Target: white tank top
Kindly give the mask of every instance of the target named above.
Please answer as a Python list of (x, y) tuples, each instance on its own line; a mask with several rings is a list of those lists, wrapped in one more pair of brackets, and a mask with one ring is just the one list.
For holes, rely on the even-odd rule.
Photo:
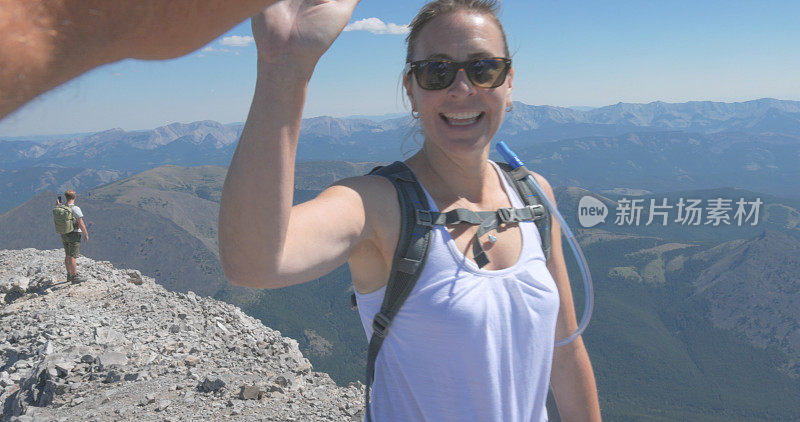
[[(535, 222), (521, 222), (523, 249), (516, 264), (502, 270), (484, 270), (464, 256), (443, 226), (433, 228), (427, 262), (411, 294), (394, 319), (377, 358), (371, 403), (374, 421), (547, 421), (546, 398), (548, 392), (559, 298), (556, 285), (547, 268)], [(372, 320), (380, 308), (385, 291), (385, 287), (367, 294), (356, 293), (360, 317), (368, 340), (372, 334)], [(504, 189), (513, 207), (523, 207), (523, 202), (501, 174)], [(425, 192), (433, 210), (438, 211), (433, 199)]]

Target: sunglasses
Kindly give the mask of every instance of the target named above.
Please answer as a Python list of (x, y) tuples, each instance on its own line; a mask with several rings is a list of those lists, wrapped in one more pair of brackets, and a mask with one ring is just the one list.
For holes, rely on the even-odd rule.
[(511, 66), (511, 59), (499, 57), (468, 60), (464, 62), (458, 62), (440, 59), (407, 62), (404, 73), (413, 72), (419, 86), (426, 90), (440, 90), (449, 87), (454, 81), (459, 70), (463, 69), (471, 83), (475, 86), (483, 88), (496, 88), (503, 84)]

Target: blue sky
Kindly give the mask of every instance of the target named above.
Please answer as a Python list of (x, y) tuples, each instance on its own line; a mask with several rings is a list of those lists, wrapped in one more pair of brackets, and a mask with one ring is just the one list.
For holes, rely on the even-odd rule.
[[(530, 104), (564, 106), (600, 106), (624, 102), (711, 100), (730, 102), (768, 97), (800, 101), (800, 24), (800, 1), (631, 1), (507, 0), (502, 5), (501, 18), (507, 31), (515, 68), (514, 99)], [(119, 127), (126, 130), (149, 129), (174, 122), (187, 122), (209, 119), (225, 123), (245, 120), (255, 80), (255, 45), (246, 38), (251, 35), (249, 22), (244, 22), (201, 50), (175, 60), (155, 62), (125, 61), (99, 68), (45, 95), (0, 122), (0, 136), (85, 132)], [(399, 86), (405, 48), (403, 34), (377, 34), (362, 29), (343, 33), (320, 62), (311, 83), (304, 116), (340, 116), (407, 112)], [(375, 17), (385, 24), (406, 25), (424, 2), (416, 0), (361, 0), (350, 23)]]

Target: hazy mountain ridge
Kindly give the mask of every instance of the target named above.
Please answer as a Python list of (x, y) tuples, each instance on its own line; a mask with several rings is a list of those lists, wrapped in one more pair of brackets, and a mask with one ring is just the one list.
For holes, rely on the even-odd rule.
[(73, 189), (81, 191), (128, 176), (130, 172), (111, 170), (58, 167), (27, 167), (29, 168), (6, 170), (0, 169), (0, 214), (26, 201), (40, 191), (49, 190), (62, 193), (68, 189)]
[(91, 196), (107, 200), (111, 200), (125, 191), (136, 187), (191, 194), (210, 201), (219, 202), (221, 195), (221, 188), (227, 171), (225, 167), (215, 166), (184, 167), (172, 165), (165, 165), (139, 173), (128, 178), (101, 186), (91, 191)]
[(365, 175), (377, 166), (386, 164), (388, 163), (370, 162), (355, 163), (343, 161), (331, 161), (325, 162), (315, 161), (307, 162), (297, 163), (295, 171), (295, 189), (312, 190), (322, 190), (333, 184), (333, 183), (346, 177)]
[(118, 128), (96, 133), (80, 138), (75, 138), (66, 140), (56, 139), (44, 143), (43, 145), (49, 147), (59, 145), (70, 148), (83, 148), (91, 150), (99, 149), (102, 145), (120, 142), (138, 149), (153, 149), (170, 143), (179, 139), (184, 139), (196, 144), (205, 143), (220, 148), (237, 141), (241, 133), (242, 125), (238, 124), (225, 125), (214, 121), (207, 120), (188, 123), (174, 123), (149, 130), (127, 132)]
[[(693, 282), (711, 263), (689, 258), (709, 249), (711, 245), (686, 246), (651, 238), (615, 238), (589, 244), (584, 247), (595, 281), (595, 312), (590, 327), (583, 336), (591, 355), (606, 420), (655, 420), (752, 421), (797, 420), (800, 410), (789, 398), (800, 394), (800, 383), (788, 375), (787, 365), (796, 358), (772, 346), (755, 345), (748, 337), (733, 329), (723, 329), (714, 323), (709, 312), (710, 306), (707, 298), (697, 295)], [(616, 277), (609, 272), (614, 267), (636, 268), (641, 278)], [(577, 291), (573, 280), (573, 295), (579, 303), (582, 291)], [(746, 313), (742, 319), (757, 321), (757, 315)], [(775, 268), (781, 267), (780, 260), (771, 261)], [(646, 281), (646, 270), (654, 277)], [(658, 280), (659, 268), (663, 278)], [(725, 247), (717, 252), (726, 253)]]
[[(163, 217), (173, 222), (194, 237), (198, 238), (218, 258), (217, 231), (217, 222), (219, 211), (218, 203), (204, 199), (188, 193), (164, 191), (142, 187), (137, 187), (125, 191), (113, 199), (113, 203), (136, 207)], [(87, 198), (91, 199), (95, 196), (93, 190)]]
[(786, 365), (786, 372), (795, 377), (800, 377), (800, 275), (800, 241), (779, 233), (766, 231), (758, 237), (747, 241), (732, 243), (726, 252), (711, 259), (704, 257), (709, 267), (702, 272), (694, 283), (698, 294), (706, 298), (711, 304), (709, 315), (715, 325), (742, 333), (754, 344), (761, 347), (776, 346), (793, 357)]
[[(800, 102), (763, 99), (739, 103), (695, 102), (676, 104), (658, 102), (647, 104), (619, 104), (586, 111), (515, 103), (515, 110), (507, 115), (497, 137), (507, 141), (530, 167), (548, 176), (553, 185), (581, 186), (594, 190), (616, 187), (662, 191), (730, 185), (786, 196), (800, 197), (800, 188), (795, 182), (800, 176), (796, 163), (800, 156)], [(35, 178), (47, 179), (48, 167), (85, 168), (93, 172), (110, 171), (119, 173), (118, 177), (164, 165), (228, 165), (243, 127), (242, 122), (225, 125), (212, 121), (203, 121), (187, 124), (176, 123), (147, 131), (127, 132), (117, 129), (86, 135), (71, 135), (41, 143), (26, 141), (0, 141), (0, 171), (5, 171), (6, 186), (28, 184)], [(297, 158), (299, 162), (337, 159), (349, 161), (388, 162), (405, 158), (419, 147), (421, 137), (408, 116), (375, 122), (367, 119), (338, 119), (324, 116), (303, 120)], [(33, 186), (27, 197), (24, 193), (15, 194), (13, 204), (26, 200), (40, 188), (60, 189), (67, 179), (38, 188)], [(5, 194), (15, 188), (0, 185), (0, 196)], [(30, 169), (25, 173), (10, 173), (6, 170)], [(81, 188), (91, 187), (91, 183), (80, 183)], [(110, 176), (97, 183), (112, 181)], [(334, 180), (319, 177), (329, 184)]]
[(755, 127), (765, 119), (784, 114), (794, 116), (800, 112), (800, 102), (764, 98), (756, 100), (733, 103), (702, 101), (695, 101), (683, 103), (667, 103), (659, 101), (643, 104), (620, 103), (584, 112), (588, 121), (593, 123), (614, 124), (630, 124), (636, 126), (654, 126), (667, 129), (682, 129), (697, 130), (703, 128), (707, 131), (738, 130), (750, 127)]
[(673, 300), (686, 302), (701, 301), (708, 305), (701, 306), (703, 317), (707, 317), (716, 327), (738, 333), (751, 344), (759, 348), (775, 347), (786, 354), (777, 368), (791, 377), (800, 379), (800, 276), (800, 240), (775, 231), (766, 230), (754, 238), (731, 240), (710, 248), (697, 242), (692, 244), (662, 243), (655, 247), (642, 249), (626, 255), (627, 265), (609, 269), (608, 278), (618, 281), (643, 284), (665, 289), (677, 273), (681, 284), (685, 284), (688, 297)]
[(358, 118), (356, 119), (343, 119), (326, 116), (308, 118), (302, 120), (300, 135), (313, 135), (337, 139), (349, 136), (354, 132), (362, 131), (379, 132), (386, 130), (386, 125), (371, 120)]
[[(546, 176), (553, 186), (579, 186), (595, 191), (619, 189), (647, 190), (657, 192), (733, 186), (783, 197), (800, 198), (800, 169), (796, 164), (800, 158), (800, 137), (777, 134), (756, 135), (740, 132), (726, 132), (709, 134), (652, 131), (610, 136), (596, 136), (541, 143), (527, 148), (524, 143), (511, 143), (515, 150), (531, 169)], [(235, 143), (220, 149), (200, 146), (179, 140), (146, 152), (128, 147), (88, 160), (77, 156), (60, 161), (65, 165), (73, 165), (75, 169), (88, 165), (94, 165), (77, 179), (70, 180), (77, 170), (54, 170), (63, 167), (25, 167), (24, 162), (15, 162), (12, 170), (0, 170), (0, 196), (8, 205), (0, 201), (0, 212), (26, 200), (41, 189), (59, 190), (70, 185), (82, 190), (92, 186), (165, 164), (188, 166), (199, 164), (228, 165)], [(414, 146), (408, 140), (396, 144), (390, 132), (376, 133), (367, 147), (360, 144), (334, 145), (324, 138), (301, 141), (300, 156), (319, 156), (325, 159), (348, 156), (372, 156), (354, 172), (343, 167), (351, 164), (338, 164), (347, 175), (366, 174), (374, 165), (404, 159), (399, 149)], [(305, 189), (321, 189), (333, 183), (340, 171), (314, 161), (298, 160), (298, 172), (302, 171), (304, 163), (309, 163), (305, 181), (316, 180), (312, 185), (297, 187)]]
[(800, 169), (796, 164), (800, 158), (800, 137), (767, 134), (754, 136), (749, 134), (728, 132), (711, 134), (679, 132), (645, 132), (606, 137), (591, 137), (544, 143), (535, 146), (518, 148), (516, 152), (526, 163), (529, 168), (546, 176), (553, 186), (580, 186), (592, 190), (603, 190), (612, 187), (636, 188), (659, 192), (727, 186), (738, 187), (785, 197), (800, 197)]
[[(775, 133), (800, 136), (800, 102), (769, 99), (762, 99), (738, 103), (696, 102), (672, 104), (660, 102), (645, 104), (620, 104), (584, 111), (559, 107), (527, 105), (516, 101), (514, 111), (508, 115), (498, 134), (524, 144), (593, 135), (611, 136), (633, 131), (678, 130), (705, 133), (725, 131), (742, 131), (752, 133)], [(214, 150), (230, 150), (224, 155), (228, 158), (243, 128), (243, 123), (223, 124), (211, 121), (201, 121), (187, 124), (175, 123), (148, 131), (125, 132), (119, 128), (73, 138), (58, 138), (42, 143), (19, 141), (0, 141), (0, 150), (6, 158), (0, 161), (7, 168), (15, 163), (26, 166), (52, 164), (80, 157), (88, 161), (103, 154), (122, 151), (133, 152), (151, 151), (158, 156), (157, 150), (177, 141)], [(411, 117), (389, 119), (378, 122), (366, 119), (344, 119), (322, 116), (303, 120), (300, 134), (301, 144), (306, 137), (311, 143), (357, 144), (362, 147), (370, 145), (372, 138), (384, 139), (386, 135), (395, 142), (381, 148), (394, 148), (393, 157), (398, 155), (400, 142), (408, 137), (413, 130)], [(211, 164), (207, 162), (165, 162), (159, 164)], [(304, 158), (301, 153), (300, 160), (320, 158), (311, 156)], [(388, 158), (383, 156), (370, 158), (384, 160)]]
[(215, 256), (219, 255), (217, 241), (217, 222), (222, 185), (226, 174), (226, 169), (216, 166), (208, 166), (196, 167), (162, 166), (119, 181), (95, 188), (85, 193), (88, 199), (124, 204), (140, 208), (170, 220), (201, 241)]

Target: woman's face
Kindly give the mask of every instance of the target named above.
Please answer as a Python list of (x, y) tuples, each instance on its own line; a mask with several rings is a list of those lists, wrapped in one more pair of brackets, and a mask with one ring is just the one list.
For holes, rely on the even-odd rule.
[[(426, 142), (431, 142), (437, 147), (451, 153), (468, 153), (483, 149), (500, 127), (506, 107), (511, 105), (511, 90), (513, 71), (509, 73), (504, 83), (496, 88), (481, 88), (473, 85), (463, 70), (459, 70), (454, 82), (447, 88), (439, 90), (425, 90), (420, 87), (411, 73), (403, 80), (413, 108), (420, 114), (420, 120), (426, 136)], [(481, 14), (460, 11), (436, 17), (420, 31), (411, 61), (430, 59), (444, 59), (462, 62), (476, 58), (505, 57), (503, 37), (497, 25), (489, 18)]]

